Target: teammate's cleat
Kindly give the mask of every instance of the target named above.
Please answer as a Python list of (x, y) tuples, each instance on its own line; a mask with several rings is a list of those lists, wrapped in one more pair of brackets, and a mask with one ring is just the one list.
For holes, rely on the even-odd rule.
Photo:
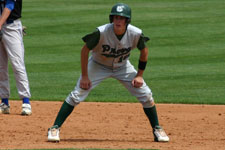
[(26, 103), (22, 104), (22, 110), (21, 115), (31, 115), (32, 113), (31, 105)]
[(153, 130), (154, 137), (154, 141), (159, 142), (168, 142), (169, 140), (169, 138), (165, 132), (160, 126), (156, 126)]
[(56, 126), (52, 126), (52, 127), (48, 129), (48, 141), (53, 142), (59, 142), (60, 140), (59, 134), (60, 130), (61, 129), (57, 126), (59, 125), (54, 125)]
[(1, 103), (0, 106), (0, 114), (10, 114), (10, 106), (5, 104), (6, 103)]

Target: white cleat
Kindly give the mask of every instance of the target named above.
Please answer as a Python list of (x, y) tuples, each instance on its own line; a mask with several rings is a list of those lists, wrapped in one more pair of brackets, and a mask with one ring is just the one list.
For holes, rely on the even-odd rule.
[(22, 110), (21, 115), (27, 115), (28, 116), (32, 114), (32, 112), (31, 105), (26, 103), (22, 104)]
[(6, 103), (1, 103), (0, 106), (0, 114), (10, 114), (10, 106), (5, 104)]
[(154, 139), (154, 141), (159, 142), (169, 142), (169, 138), (163, 129), (159, 126), (157, 126), (157, 127), (153, 129)]
[(59, 134), (60, 130), (60, 128), (56, 125), (48, 129), (48, 141), (53, 142), (59, 142), (60, 140)]

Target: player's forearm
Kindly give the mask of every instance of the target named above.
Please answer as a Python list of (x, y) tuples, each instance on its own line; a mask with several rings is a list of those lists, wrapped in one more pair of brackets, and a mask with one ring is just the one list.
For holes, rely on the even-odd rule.
[(11, 12), (11, 10), (7, 8), (4, 8), (4, 9), (0, 18), (0, 26), (1, 28), (4, 23), (5, 23)]
[[(148, 48), (143, 48), (145, 49), (141, 50), (139, 61), (139, 64), (140, 66), (140, 61), (141, 63), (146, 62), (147, 64), (148, 56)], [(141, 68), (139, 65), (138, 70), (136, 77), (137, 76), (143, 76), (144, 70), (142, 67), (144, 66), (141, 66)]]
[(140, 56), (139, 60), (144, 61), (142, 62), (147, 62), (148, 58), (148, 48), (144, 48), (144, 49), (140, 51)]
[(140, 76), (143, 77), (144, 71), (145, 70), (141, 70), (139, 68), (136, 76)]
[(82, 76), (88, 76), (88, 70), (87, 72), (88, 68), (88, 66), (87, 68), (88, 64), (88, 60), (89, 52), (90, 50), (86, 47), (88, 46), (84, 45), (81, 52), (81, 66)]

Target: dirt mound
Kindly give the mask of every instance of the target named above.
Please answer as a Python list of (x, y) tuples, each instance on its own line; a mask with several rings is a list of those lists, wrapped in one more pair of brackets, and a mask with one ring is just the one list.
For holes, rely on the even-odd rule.
[(160, 123), (170, 137), (170, 142), (166, 143), (160, 143), (154, 142), (151, 127), (143, 111), (141, 104), (137, 103), (102, 103), (84, 102), (77, 106), (61, 128), (60, 136), (61, 140), (59, 143), (55, 143), (47, 142), (47, 129), (51, 127), (61, 106), (62, 102), (50, 102), (32, 101), (33, 114), (30, 116), (21, 116), (20, 114), (22, 101), (10, 101), (11, 107), (11, 115), (6, 115), (0, 114), (0, 149), (16, 149), (67, 148), (102, 148), (119, 149), (138, 148), (149, 149), (172, 150), (213, 150), (225, 150), (225, 105), (188, 105), (166, 104), (157, 104), (158, 115)]

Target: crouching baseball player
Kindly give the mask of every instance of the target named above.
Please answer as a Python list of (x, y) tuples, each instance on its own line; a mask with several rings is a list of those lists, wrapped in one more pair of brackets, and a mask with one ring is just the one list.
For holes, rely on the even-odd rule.
[[(122, 85), (126, 87), (129, 92), (138, 99), (143, 106), (144, 111), (149, 120), (153, 130), (154, 140), (158, 142), (168, 142), (169, 138), (159, 124), (156, 108), (150, 88), (148, 87), (143, 79), (143, 74), (147, 63), (148, 55), (148, 49), (144, 43), (150, 39), (144, 36), (142, 30), (130, 24), (131, 20), (131, 10), (129, 6), (122, 3), (118, 3), (112, 7), (110, 15), (109, 14), (110, 23), (98, 27), (94, 32), (83, 37), (84, 45), (81, 51), (81, 67), (82, 73), (73, 91), (68, 96), (62, 106), (57, 116), (53, 126), (48, 131), (48, 141), (60, 141), (59, 132), (60, 132), (60, 128), (66, 119), (71, 113), (75, 107), (87, 97), (90, 91), (98, 85), (102, 81), (107, 78), (116, 78)], [(129, 58), (131, 50), (135, 49), (137, 47), (140, 51), (140, 55), (139, 60), (138, 71), (135, 70), (134, 66), (130, 63)], [(90, 58), (88, 59), (89, 52), (91, 52)]]
[(10, 61), (13, 69), (14, 75), (16, 80), (16, 84), (20, 98), (23, 99), (21, 115), (30, 115), (32, 114), (30, 102), (30, 96), (31, 96), (30, 92), (28, 79), (25, 67), (24, 59), (24, 55), (23, 32), (23, 28), (20, 20), (21, 16), (22, 6), (22, 0), (0, 0), (0, 96), (1, 100), (0, 109), (0, 114), (9, 114), (10, 112), (9, 98), (10, 94), (9, 80), (8, 69), (8, 60)]

